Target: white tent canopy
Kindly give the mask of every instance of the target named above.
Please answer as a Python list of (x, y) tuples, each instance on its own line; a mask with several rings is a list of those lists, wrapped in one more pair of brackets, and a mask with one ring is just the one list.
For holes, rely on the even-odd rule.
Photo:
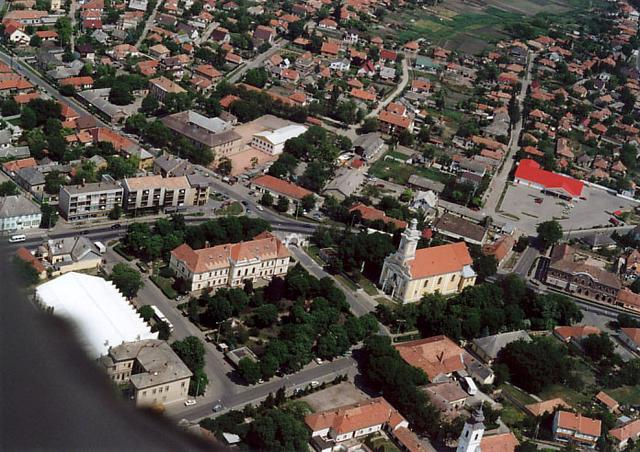
[(98, 277), (71, 272), (36, 287), (36, 298), (43, 306), (52, 308), (55, 315), (65, 318), (75, 325), (79, 334), (79, 338), (91, 356), (97, 358), (108, 353), (110, 347), (120, 345), (121, 343), (146, 339), (157, 339), (158, 333), (152, 333), (149, 326), (141, 317), (136, 310), (124, 297), (111, 282)]

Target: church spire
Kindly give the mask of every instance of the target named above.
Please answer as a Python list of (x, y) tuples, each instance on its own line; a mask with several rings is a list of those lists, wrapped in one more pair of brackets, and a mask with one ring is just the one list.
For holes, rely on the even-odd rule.
[(418, 242), (420, 238), (420, 231), (417, 230), (417, 219), (412, 219), (408, 228), (402, 233), (401, 240), (397, 253), (401, 260), (404, 262), (414, 259)]

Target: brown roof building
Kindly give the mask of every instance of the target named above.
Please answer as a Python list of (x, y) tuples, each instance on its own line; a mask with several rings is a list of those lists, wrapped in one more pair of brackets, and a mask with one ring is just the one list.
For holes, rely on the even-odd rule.
[(437, 381), (438, 379), (449, 375), (456, 371), (460, 371), (465, 369), (463, 358), (464, 351), (450, 339), (443, 335), (407, 342), (397, 344), (393, 347), (399, 352), (401, 356), (407, 363), (424, 371), (430, 381)]
[(282, 276), (287, 273), (290, 257), (290, 252), (282, 242), (269, 232), (263, 232), (250, 241), (231, 244), (226, 244), (194, 250), (188, 244), (183, 244), (171, 251), (170, 268), (187, 281), (190, 290), (195, 291), (207, 288), (236, 287), (243, 285), (246, 280), (257, 281), (261, 279), (269, 280), (276, 276)]

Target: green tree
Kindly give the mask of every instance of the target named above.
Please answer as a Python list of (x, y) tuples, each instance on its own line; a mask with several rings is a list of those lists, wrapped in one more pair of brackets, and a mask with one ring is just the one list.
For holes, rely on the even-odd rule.
[(55, 170), (48, 173), (45, 177), (45, 184), (44, 188), (45, 192), (51, 195), (56, 195), (60, 192), (60, 187), (64, 185), (66, 181), (64, 175), (58, 171)]
[(263, 88), (268, 80), (268, 74), (264, 68), (256, 68), (254, 69), (250, 69), (245, 75), (245, 81), (247, 84), (255, 86), (259, 88)]
[(289, 202), (288, 198), (279, 195), (277, 203), (275, 208), (280, 212), (284, 212), (288, 211), (289, 207)]
[(18, 194), (18, 188), (16, 184), (11, 181), (0, 182), (0, 197), (9, 196)]
[(140, 111), (146, 114), (155, 114), (160, 106), (158, 101), (153, 95), (149, 94), (142, 100)]
[(541, 243), (544, 248), (548, 248), (550, 246), (555, 244), (562, 239), (563, 235), (563, 230), (561, 225), (557, 221), (553, 220), (551, 220), (540, 223), (537, 228), (538, 237)]
[(58, 219), (58, 212), (55, 206), (51, 206), (51, 205), (47, 203), (43, 203), (41, 206), (41, 217), (40, 228), (45, 229), (49, 229), (54, 227)]
[(28, 106), (23, 107), (20, 119), (20, 124), (23, 129), (28, 131), (37, 127), (37, 118), (36, 114), (34, 110)]
[(265, 192), (261, 198), (260, 203), (263, 205), (267, 207), (271, 207), (273, 205), (273, 201), (274, 201), (273, 197), (269, 192)]
[(182, 111), (187, 110), (191, 107), (192, 100), (189, 94), (183, 92), (181, 93), (170, 93), (166, 95), (163, 102), (168, 112), (173, 113)]
[(538, 393), (551, 384), (564, 384), (571, 374), (572, 362), (568, 358), (566, 349), (557, 344), (551, 337), (534, 338), (531, 342), (521, 340), (510, 343), (499, 352), (497, 362), (507, 366), (511, 380), (514, 384), (530, 392)]
[(246, 356), (239, 361), (238, 366), (238, 371), (244, 380), (249, 384), (255, 384), (262, 378), (261, 369), (259, 364)]
[(313, 194), (309, 194), (302, 198), (301, 202), (301, 206), (304, 210), (309, 211), (313, 210), (315, 208), (316, 202), (315, 196)]
[(194, 336), (189, 336), (181, 340), (173, 342), (171, 346), (174, 351), (189, 369), (194, 373), (204, 368), (205, 360), (205, 350), (204, 345), (200, 339)]
[(258, 450), (293, 452), (305, 450), (308, 448), (308, 442), (310, 438), (310, 434), (304, 423), (300, 419), (295, 417), (292, 413), (274, 408), (266, 411), (261, 414), (251, 423), (247, 437), (247, 442), (251, 448)]
[(109, 219), (114, 220), (118, 220), (122, 215), (122, 207), (118, 204), (116, 204), (111, 210), (108, 215)]
[(253, 313), (253, 318), (254, 324), (258, 327), (263, 328), (275, 324), (278, 318), (278, 311), (276, 306), (271, 304), (266, 304), (256, 308)]
[(144, 321), (148, 322), (150, 320), (154, 317), (155, 313), (151, 306), (149, 305), (144, 305), (139, 308), (138, 309), (139, 314), (140, 314)]
[(472, 266), (478, 276), (478, 282), (484, 282), (487, 278), (496, 274), (498, 267), (498, 263), (494, 256), (489, 256), (482, 254), (474, 259)]
[(56, 30), (57, 30), (60, 44), (64, 46), (68, 45), (70, 42), (71, 36), (73, 32), (72, 24), (70, 18), (66, 16), (62, 16), (57, 19), (55, 26)]
[(615, 356), (615, 346), (614, 344), (606, 333), (594, 334), (588, 336), (580, 342), (585, 354), (595, 362), (598, 363), (610, 360)]
[(61, 94), (65, 96), (70, 97), (74, 96), (76, 94), (76, 90), (74, 86), (69, 84), (62, 86), (59, 90)]
[(227, 176), (232, 173), (231, 172), (233, 168), (232, 163), (230, 159), (226, 157), (222, 157), (218, 163), (217, 167), (217, 171), (221, 174), (225, 176)]
[(116, 263), (113, 268), (109, 278), (114, 284), (127, 298), (131, 298), (135, 297), (138, 291), (143, 287), (144, 283), (140, 273), (132, 267), (124, 263)]
[(109, 95), (109, 102), (113, 104), (122, 106), (131, 104), (135, 99), (130, 85), (122, 81), (116, 80), (110, 90)]

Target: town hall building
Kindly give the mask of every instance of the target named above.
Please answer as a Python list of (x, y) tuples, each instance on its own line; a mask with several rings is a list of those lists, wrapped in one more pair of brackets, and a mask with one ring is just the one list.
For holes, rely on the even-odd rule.
[(476, 274), (472, 267), (472, 260), (465, 242), (460, 242), (416, 250), (421, 234), (417, 229), (417, 222), (414, 218), (408, 228), (403, 232), (398, 251), (385, 259), (379, 282), (384, 292), (393, 298), (404, 303), (417, 302), (426, 294), (432, 294), (438, 292), (444, 295), (459, 293), (466, 287), (475, 285)]

